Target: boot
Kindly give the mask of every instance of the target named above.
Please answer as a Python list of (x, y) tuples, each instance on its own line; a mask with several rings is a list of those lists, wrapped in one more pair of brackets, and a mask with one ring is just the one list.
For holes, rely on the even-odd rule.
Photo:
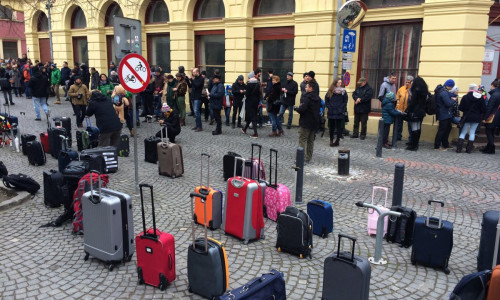
[(466, 153), (471, 153), (473, 151), (474, 147), (474, 141), (471, 141), (469, 140), (466, 147)]
[(280, 136), (284, 135), (284, 131), (283, 130), (279, 130), (278, 133), (279, 137)]
[(275, 137), (279, 135), (277, 133), (273, 131), (270, 135), (269, 133), (269, 137)]
[(61, 104), (60, 100), (57, 100), (53, 103), (56, 104)]
[(185, 122), (185, 118), (180, 118), (180, 124), (181, 126), (185, 126), (186, 125)]
[(134, 137), (134, 130), (132, 129), (130, 129), (130, 136), (133, 137)]
[(406, 143), (409, 145), (404, 149), (407, 150), (412, 151), (416, 151), (417, 147), (415, 141), (417, 138), (417, 131), (413, 131), (409, 134), (411, 134), (411, 142)]
[(457, 143), (456, 153), (461, 153), (462, 151), (464, 140), (465, 139), (459, 139)]
[(333, 144), (332, 147), (340, 146), (339, 145), (339, 138), (337, 138)]
[(332, 147), (333, 147), (334, 144), (333, 139), (332, 137), (330, 140), (330, 142), (329, 146)]

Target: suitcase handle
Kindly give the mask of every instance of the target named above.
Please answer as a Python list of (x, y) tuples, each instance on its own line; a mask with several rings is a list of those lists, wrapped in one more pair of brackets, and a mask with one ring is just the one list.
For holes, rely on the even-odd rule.
[(309, 204), (321, 207), (325, 207), (324, 203), (322, 202), (317, 201), (313, 200), (308, 203)]
[(353, 263), (354, 263), (354, 258), (355, 244), (357, 240), (357, 239), (351, 236), (342, 234), (338, 234), (338, 241), (337, 258), (339, 259), (343, 259), (341, 258), (340, 258), (340, 254), (341, 238), (346, 238), (352, 241), (351, 259), (350, 262)]
[[(389, 191), (389, 189), (385, 187), (375, 186), (374, 186), (373, 185), (372, 190), (371, 204), (375, 205), (374, 202), (375, 194), (377, 190), (381, 190), (385, 192), (385, 196), (384, 207), (387, 207), (388, 189)], [(373, 215), (374, 211), (373, 209), (368, 209), (368, 213)], [(371, 210), (371, 212), (369, 211)]]
[(207, 183), (206, 188), (208, 189), (210, 185), (209, 183), (210, 175), (210, 155), (206, 153), (202, 153), (201, 156), (201, 160), (200, 181), (200, 192), (203, 187), (202, 181), (203, 177), (203, 157), (206, 156), (207, 158)]
[[(148, 238), (157, 241), (158, 237), (156, 229), (155, 214), (154, 202), (153, 191), (153, 186), (149, 184), (146, 184), (142, 183), (140, 184), (139, 185), (140, 189), (141, 203), (142, 219), (143, 223), (143, 236), (140, 237), (143, 238)], [(149, 234), (146, 230), (145, 215), (144, 203), (143, 188), (150, 188), (151, 200), (152, 208), (153, 230), (153, 235)]]
[[(90, 170), (89, 175), (90, 173), (90, 193), (91, 191), (90, 197), (90, 201), (95, 204), (97, 204), (101, 202), (101, 193), (102, 195), (101, 188), (101, 173), (95, 170)], [(96, 173), (98, 176), (98, 199), (97, 203), (94, 199), (93, 182), (93, 173)]]
[(63, 142), (63, 144), (65, 148), (64, 150), (67, 151), (69, 148), (68, 144), (68, 140), (67, 137), (66, 137), (63, 135), (59, 135), (59, 136)]
[[(169, 144), (168, 133), (168, 129), (166, 124), (162, 124), (161, 123), (160, 128), (161, 145), (163, 148), (167, 148)], [(163, 134), (163, 129), (165, 129), (165, 137)], [(166, 140), (166, 142), (163, 141)]]
[[(242, 161), (242, 165), (244, 166), (246, 161), (244, 158), (240, 157), (234, 157), (234, 162), (235, 160), (234, 167), (234, 173), (233, 177), (236, 178), (237, 170), (237, 163), (238, 161)], [(242, 174), (241, 178), (242, 178), (241, 182), (243, 185), (243, 177), (244, 179), (243, 174), (245, 172), (242, 172)]]
[[(204, 223), (205, 231), (205, 252), (208, 252), (208, 238), (206, 216), (206, 195), (201, 194), (197, 193), (190, 193), (191, 205), (191, 209), (194, 213), (194, 205), (193, 201), (194, 197), (198, 197), (201, 198), (201, 201), (204, 205), (204, 215), (205, 225)], [(195, 235), (194, 222), (194, 218), (192, 218), (192, 245), (193, 249), (196, 249), (195, 244)]]
[[(251, 146), (251, 156), (250, 161), (253, 165), (254, 153), (254, 147), (255, 147), (259, 148), (258, 157), (259, 161), (257, 171), (258, 172), (257, 177), (257, 181), (260, 182), (260, 165), (261, 157), (262, 145), (256, 143), (252, 143)], [(252, 164), (250, 171), (250, 179), (253, 179), (253, 166)]]
[(435, 226), (430, 226), (430, 209), (433, 203), (441, 204), (440, 205), (440, 216), (438, 220), (438, 229), (441, 228), (442, 224), (442, 216), (443, 212), (444, 202), (435, 200), (432, 199), (428, 200), (428, 206), (427, 213), (426, 226), (429, 227), (435, 228)]
[[(272, 187), (277, 188), (278, 184), (277, 178), (278, 160), (278, 151), (275, 149), (270, 148), (270, 163), (269, 182), (269, 186)], [(274, 152), (275, 154), (275, 162), (274, 185), (272, 183), (272, 166), (273, 158), (272, 160), (273, 154)], [(260, 164), (259, 165), (260, 167)]]

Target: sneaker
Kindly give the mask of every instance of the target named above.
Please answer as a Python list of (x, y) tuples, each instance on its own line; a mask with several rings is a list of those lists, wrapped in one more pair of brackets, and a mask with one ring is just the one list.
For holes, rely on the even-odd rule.
[(241, 128), (242, 133), (245, 134), (246, 134), (246, 130), (243, 128)]
[(391, 149), (392, 147), (392, 145), (388, 143), (387, 143), (382, 146), (386, 149)]
[(254, 134), (249, 137), (253, 138), (258, 138), (258, 134)]
[(42, 118), (39, 117), (35, 118), (35, 121), (41, 121), (41, 119)]
[(198, 127), (199, 128), (197, 128), (193, 131), (198, 132), (204, 131), (203, 130), (203, 129)]
[(352, 138), (357, 138), (360, 137), (356, 134), (353, 134), (349, 137)]
[(212, 131), (212, 135), (219, 135), (223, 133), (219, 131)]
[(56, 101), (52, 104), (60, 104), (62, 103), (58, 100), (59, 101)]

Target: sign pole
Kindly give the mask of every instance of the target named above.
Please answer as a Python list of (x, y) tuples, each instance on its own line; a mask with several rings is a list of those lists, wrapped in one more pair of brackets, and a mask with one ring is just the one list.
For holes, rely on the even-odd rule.
[(139, 192), (139, 184), (138, 163), (138, 153), (137, 132), (137, 107), (136, 105), (137, 97), (135, 93), (133, 95), (132, 107), (133, 105), (133, 122), (134, 138), (133, 136), (134, 142), (134, 158), (135, 178), (135, 189), (136, 193)]

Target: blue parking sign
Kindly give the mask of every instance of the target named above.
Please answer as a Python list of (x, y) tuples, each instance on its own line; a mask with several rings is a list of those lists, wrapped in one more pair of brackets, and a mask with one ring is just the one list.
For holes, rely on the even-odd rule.
[(342, 46), (342, 51), (345, 52), (355, 52), (356, 50), (356, 34), (357, 36), (356, 30), (343, 29)]

